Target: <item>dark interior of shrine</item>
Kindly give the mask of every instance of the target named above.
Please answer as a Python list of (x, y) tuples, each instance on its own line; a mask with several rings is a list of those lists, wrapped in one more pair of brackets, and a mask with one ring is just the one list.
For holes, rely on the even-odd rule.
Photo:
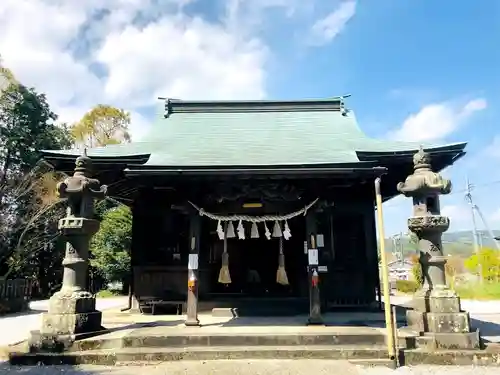
[[(132, 260), (134, 279), (134, 295), (138, 298), (160, 298), (185, 303), (187, 292), (190, 220), (200, 214), (189, 202), (208, 213), (223, 215), (247, 215), (251, 217), (266, 215), (285, 215), (299, 210), (319, 196), (323, 197), (313, 209), (318, 232), (322, 234), (323, 246), (319, 249), (321, 297), (324, 310), (343, 308), (365, 308), (376, 302), (376, 291), (379, 284), (372, 189), (370, 184), (356, 184), (345, 188), (346, 180), (336, 182), (328, 191), (330, 185), (318, 183), (297, 191), (298, 184), (292, 185), (283, 181), (266, 182), (262, 181), (217, 185), (180, 185), (174, 190), (163, 188), (145, 188), (134, 204)], [(307, 255), (303, 252), (306, 238), (306, 216), (300, 215), (287, 221), (292, 234), (290, 240), (282, 240), (289, 286), (277, 284), (276, 275), (278, 268), (279, 238), (266, 239), (264, 224), (259, 222), (259, 238), (251, 238), (251, 222), (245, 222), (245, 239), (231, 238), (227, 239), (231, 284), (218, 283), (224, 243), (216, 233), (218, 221), (202, 215), (199, 245), (198, 286), (200, 311), (209, 311), (214, 308), (246, 307), (253, 312), (265, 305), (269, 307), (264, 314), (307, 311), (309, 307), (309, 285), (307, 273)], [(248, 208), (246, 204), (261, 202), (258, 208)], [(273, 231), (274, 222), (267, 222), (269, 232)], [(236, 220), (232, 223), (236, 232), (238, 224)]]
[[(272, 237), (268, 240), (264, 234), (264, 224), (259, 224), (259, 238), (251, 238), (251, 226), (249, 222), (245, 229), (245, 239), (231, 238), (227, 240), (227, 245), (229, 257), (229, 267), (232, 284), (222, 284), (218, 282), (218, 276), (221, 265), (221, 261), (224, 243), (214, 232), (216, 223), (209, 220), (204, 220), (205, 227), (211, 234), (210, 238), (208, 266), (210, 270), (210, 291), (204, 295), (200, 295), (200, 299), (215, 299), (257, 297), (286, 298), (307, 296), (307, 259), (304, 253), (305, 223), (303, 215), (288, 222), (292, 235), (291, 239), (286, 240), (282, 237)], [(289, 285), (282, 285), (277, 282), (277, 274), (280, 245), (280, 240), (282, 244), (285, 264)], [(273, 223), (267, 223), (269, 232), (273, 232)]]

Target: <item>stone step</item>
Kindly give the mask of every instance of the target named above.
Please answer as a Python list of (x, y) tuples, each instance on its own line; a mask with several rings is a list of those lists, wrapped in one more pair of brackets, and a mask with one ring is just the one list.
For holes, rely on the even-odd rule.
[(176, 348), (131, 348), (92, 350), (77, 352), (55, 353), (27, 353), (11, 354), (10, 359), (10, 365), (32, 365), (43, 364), (47, 365), (68, 364), (74, 365), (78, 364), (111, 365), (138, 363), (153, 365), (158, 362), (185, 360), (258, 359), (319, 359), (342, 360), (352, 360), (365, 365), (387, 365), (387, 351), (385, 347), (377, 346), (368, 347), (350, 346), (339, 347), (325, 346), (283, 346), (278, 348), (273, 346), (227, 347), (204, 347)]
[[(154, 365), (167, 361), (192, 360), (255, 359), (327, 359), (332, 360), (332, 366), (335, 366), (335, 360), (346, 360), (354, 364), (366, 366), (392, 366), (394, 361), (390, 361), (385, 347), (375, 346), (370, 348), (354, 346), (348, 347), (294, 346), (292, 347), (239, 347), (235, 348), (221, 347), (165, 348), (131, 348), (62, 353), (11, 353), (9, 359), (10, 365), (58, 365), (63, 364), (76, 365), (81, 364), (104, 365), (129, 365), (133, 364)], [(425, 364), (429, 365), (500, 366), (500, 347), (493, 350), (484, 350), (435, 350), (431, 351), (419, 349), (407, 350), (400, 350), (398, 354), (399, 364), (408, 366)]]
[[(384, 346), (386, 342), (386, 336), (376, 331), (372, 333), (323, 333), (319, 332), (307, 333), (275, 334), (270, 333), (262, 334), (237, 333), (231, 334), (203, 334), (199, 333), (189, 334), (151, 335), (146, 334), (125, 336), (120, 338), (113, 338), (97, 337), (75, 342), (73, 350), (80, 351), (100, 349), (123, 348), (175, 348), (204, 347), (215, 346), (219, 347), (268, 346), (329, 346), (340, 347), (356, 345), (363, 347)], [(414, 348), (414, 338), (410, 337), (399, 337), (398, 348)]]
[(212, 316), (217, 317), (266, 317), (289, 316), (295, 316), (309, 313), (309, 305), (305, 305), (303, 306), (266, 306), (244, 307), (219, 307), (211, 309)]
[(208, 301), (200, 301), (199, 306), (199, 311), (211, 311), (213, 316), (222, 317), (235, 317), (274, 316), (291, 316), (303, 314), (308, 314), (309, 310), (309, 300), (304, 298), (288, 298), (284, 297), (280, 298), (263, 297), (261, 298), (245, 298), (230, 300)]
[(427, 336), (419, 336), (415, 338), (415, 339), (416, 348), (426, 349), (427, 350), (431, 350), (435, 349), (435, 341), (433, 337)]
[(347, 359), (350, 363), (355, 365), (367, 367), (367, 366), (371, 367), (376, 366), (382, 366), (391, 368), (395, 369), (397, 366), (397, 361), (388, 358), (385, 358), (381, 359)]

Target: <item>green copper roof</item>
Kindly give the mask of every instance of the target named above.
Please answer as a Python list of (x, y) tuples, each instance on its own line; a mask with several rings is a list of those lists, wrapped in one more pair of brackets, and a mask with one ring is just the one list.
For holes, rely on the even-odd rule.
[[(359, 163), (358, 152), (401, 152), (418, 150), (420, 143), (385, 141), (368, 138), (359, 128), (353, 112), (345, 110), (342, 99), (335, 99), (292, 101), (230, 101), (220, 102), (166, 101), (165, 114), (159, 115), (150, 132), (143, 140), (129, 144), (113, 145), (88, 150), (88, 156), (110, 158), (143, 155), (151, 155), (144, 167), (195, 167), (254, 166), (286, 166)], [(46, 154), (73, 155), (76, 151), (46, 151)], [(431, 145), (423, 145), (429, 149), (435, 148)]]

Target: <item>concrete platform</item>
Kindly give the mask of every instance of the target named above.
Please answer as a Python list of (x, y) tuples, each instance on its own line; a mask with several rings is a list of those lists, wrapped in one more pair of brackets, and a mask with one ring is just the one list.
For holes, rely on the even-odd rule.
[[(231, 359), (316, 359), (347, 360), (356, 363), (387, 366), (393, 363), (388, 358), (386, 344), (386, 333), (382, 313), (360, 313), (328, 314), (324, 316), (325, 326), (306, 326), (307, 316), (281, 317), (248, 317), (234, 318), (199, 315), (201, 327), (185, 327), (183, 316), (149, 316), (127, 313), (107, 312), (105, 316), (105, 326), (110, 329), (110, 333), (76, 342), (68, 353), (28, 353), (22, 345), (12, 349), (10, 360), (11, 364), (91, 364), (110, 365), (140, 363), (152, 364), (165, 361)], [(480, 364), (500, 363), (500, 350), (473, 351), (465, 352), (452, 351), (433, 353), (415, 349), (415, 335), (411, 332), (399, 330), (398, 338), (399, 358), (401, 363), (424, 363), (453, 364), (459, 361)]]

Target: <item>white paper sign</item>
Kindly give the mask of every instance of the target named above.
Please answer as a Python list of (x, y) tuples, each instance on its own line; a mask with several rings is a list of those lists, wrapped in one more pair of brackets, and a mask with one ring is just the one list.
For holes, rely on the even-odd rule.
[(307, 241), (304, 241), (304, 254), (307, 254), (308, 252), (308, 246)]
[(309, 249), (308, 252), (308, 261), (309, 265), (318, 265), (319, 263), (319, 257), (318, 250), (316, 249)]
[(197, 270), (198, 268), (198, 254), (189, 254), (188, 269), (191, 270)]
[(318, 266), (318, 272), (328, 272), (328, 267), (326, 266)]
[(318, 247), (324, 247), (324, 235), (322, 234), (317, 234), (316, 239), (317, 248)]

